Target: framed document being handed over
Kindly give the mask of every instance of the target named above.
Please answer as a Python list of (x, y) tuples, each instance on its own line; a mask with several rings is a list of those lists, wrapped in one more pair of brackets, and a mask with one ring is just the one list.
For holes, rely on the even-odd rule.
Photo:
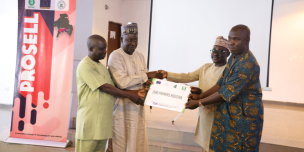
[(186, 103), (188, 99), (188, 95), (190, 94), (190, 86), (183, 84), (171, 82), (165, 80), (155, 79), (153, 77), (152, 82), (154, 83), (150, 85), (150, 89), (147, 93), (145, 100), (145, 105), (147, 105), (160, 108), (174, 111), (179, 112), (183, 112)]

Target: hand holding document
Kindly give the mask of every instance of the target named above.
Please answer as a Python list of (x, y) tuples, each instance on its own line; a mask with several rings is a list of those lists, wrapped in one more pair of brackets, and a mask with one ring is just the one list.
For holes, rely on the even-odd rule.
[(152, 79), (153, 83), (153, 84), (150, 85), (150, 89), (147, 94), (145, 101), (145, 105), (147, 105), (160, 108), (174, 111), (178, 112), (182, 112), (184, 109), (188, 99), (188, 95), (190, 94), (190, 86), (184, 85), (186, 84), (181, 84), (158, 79)]

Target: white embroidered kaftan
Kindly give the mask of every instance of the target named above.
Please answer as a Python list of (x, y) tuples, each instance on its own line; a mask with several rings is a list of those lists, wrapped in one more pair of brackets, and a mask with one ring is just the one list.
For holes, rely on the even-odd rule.
[[(145, 120), (145, 113), (144, 106), (137, 105), (127, 98), (123, 98), (119, 97), (116, 101), (114, 106), (113, 117), (113, 130), (112, 147), (114, 152), (148, 152), (148, 140), (146, 131)], [(111, 74), (113, 80), (117, 87), (121, 89), (132, 90), (137, 90), (143, 88), (143, 84), (148, 80), (147, 73), (147, 69), (146, 62), (142, 54), (136, 51), (131, 55), (126, 54), (121, 48), (112, 52), (109, 58), (108, 64), (108, 68)]]

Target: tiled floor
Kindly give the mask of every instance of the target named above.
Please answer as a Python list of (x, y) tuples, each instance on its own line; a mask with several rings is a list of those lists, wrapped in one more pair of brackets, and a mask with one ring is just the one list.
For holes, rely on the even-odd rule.
[[(304, 149), (304, 108), (302, 107), (286, 106), (282, 105), (268, 104), (264, 103), (264, 126), (263, 131), (262, 138), (261, 142), (270, 144), (286, 146), (299, 148)], [(163, 129), (168, 129), (176, 131), (193, 132), (195, 131), (196, 123), (196, 119), (190, 110), (186, 110), (177, 120), (173, 126), (171, 121), (180, 113), (165, 110), (153, 107), (151, 114), (149, 107), (146, 107), (146, 121), (147, 127)], [(194, 112), (197, 116), (198, 110), (194, 110)]]

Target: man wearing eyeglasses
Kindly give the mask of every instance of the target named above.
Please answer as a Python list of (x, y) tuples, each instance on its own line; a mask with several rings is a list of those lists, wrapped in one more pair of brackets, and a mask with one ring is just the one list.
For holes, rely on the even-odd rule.
[[(191, 87), (191, 93), (201, 94), (202, 90), (204, 92), (214, 86), (222, 74), (226, 66), (227, 58), (230, 54), (228, 47), (228, 41), (220, 35), (216, 40), (212, 50), (210, 50), (213, 63), (207, 63), (202, 66), (196, 70), (192, 72), (187, 73), (175, 73), (169, 72), (162, 70), (157, 71), (163, 74), (163, 77), (170, 81), (181, 83), (187, 83), (197, 81), (199, 81), (199, 88)], [(194, 141), (200, 145), (203, 149), (203, 151), (209, 152), (209, 143), (211, 136), (211, 130), (213, 122), (214, 116), (214, 105), (209, 105), (204, 107), (205, 108), (200, 107), (199, 112), (199, 119), (197, 125)]]
[[(138, 28), (136, 23), (129, 23), (121, 27), (122, 34), (121, 39), (122, 47), (112, 52), (109, 57), (108, 66), (110, 72), (113, 80), (117, 87), (121, 89), (132, 90), (137, 90), (142, 88), (143, 84), (151, 82), (149, 79), (154, 78), (162, 78), (162, 74), (156, 71), (152, 72), (148, 72), (145, 59), (142, 54), (134, 50), (137, 48), (138, 40)], [(148, 140), (145, 123), (145, 115), (144, 106), (134, 104), (132, 101), (127, 98), (119, 97), (116, 101), (114, 106), (113, 119), (113, 133), (112, 144), (109, 140), (109, 146), (107, 151), (122, 152), (148, 152)]]

